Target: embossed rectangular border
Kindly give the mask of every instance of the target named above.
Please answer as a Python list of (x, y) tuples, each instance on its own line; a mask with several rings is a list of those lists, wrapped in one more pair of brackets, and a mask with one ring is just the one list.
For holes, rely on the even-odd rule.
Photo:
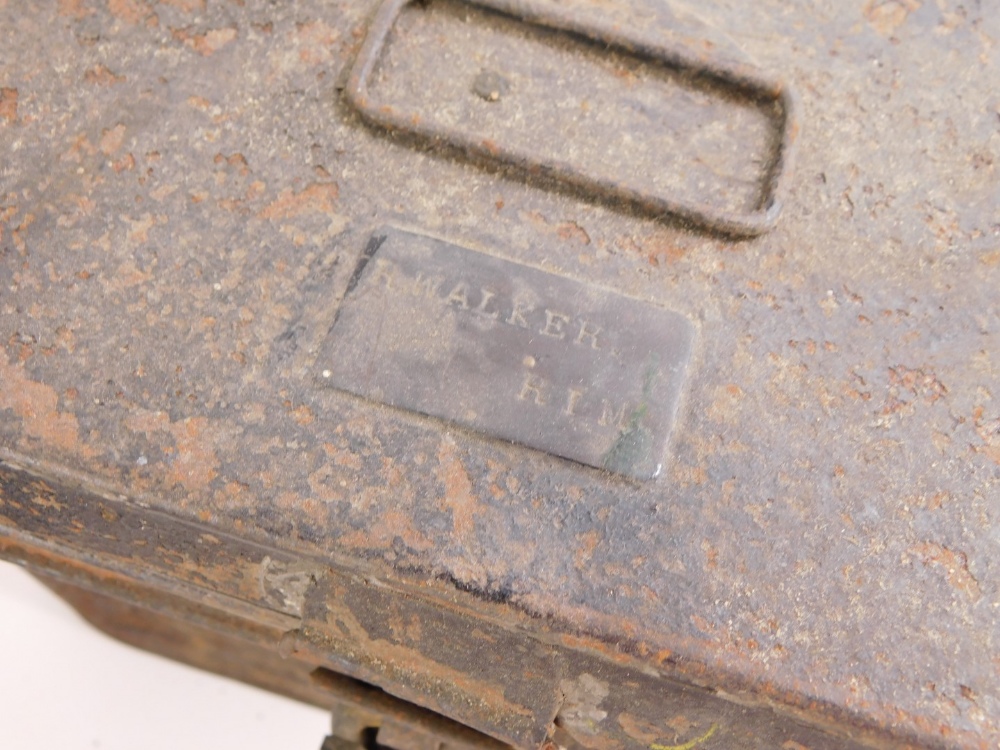
[(713, 60), (681, 46), (656, 45), (629, 37), (610, 25), (584, 24), (567, 14), (540, 9), (523, 0), (460, 0), (466, 4), (502, 14), (523, 23), (569, 34), (641, 60), (663, 63), (698, 76), (705, 76), (756, 99), (778, 103), (781, 113), (777, 151), (769, 169), (755, 210), (746, 212), (722, 210), (707, 204), (640, 191), (596, 175), (572, 163), (555, 159), (537, 160), (495, 143), (484, 143), (455, 128), (442, 127), (416, 120), (408, 114), (386, 105), (374, 105), (369, 95), (369, 79), (401, 10), (417, 0), (384, 0), (376, 12), (345, 88), (346, 97), (367, 121), (385, 128), (415, 135), (432, 142), (447, 144), (473, 156), (528, 172), (541, 173), (586, 192), (613, 201), (623, 202), (653, 215), (674, 215), (707, 230), (739, 237), (759, 236), (773, 228), (778, 219), (798, 131), (796, 97), (786, 82), (770, 77), (752, 66)]

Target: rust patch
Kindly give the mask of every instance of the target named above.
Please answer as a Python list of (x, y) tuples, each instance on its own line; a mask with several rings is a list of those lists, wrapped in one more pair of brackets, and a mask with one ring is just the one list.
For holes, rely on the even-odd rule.
[(572, 221), (566, 221), (556, 225), (556, 233), (559, 238), (567, 241), (571, 240), (575, 240), (582, 244), (587, 245), (591, 245), (591, 239), (588, 233), (578, 224)]
[(112, 167), (115, 172), (119, 174), (124, 171), (132, 171), (135, 167), (135, 157), (130, 153), (128, 153), (117, 161), (113, 162)]
[(466, 469), (458, 456), (454, 442), (447, 438), (441, 441), (438, 453), (441, 478), (445, 486), (445, 494), (440, 503), (452, 512), (453, 532), (465, 538), (475, 530), (475, 512), (477, 504), (473, 491), (472, 483)]
[(114, 16), (129, 25), (136, 25), (143, 24), (150, 27), (158, 26), (159, 20), (149, 4), (143, 0), (108, 0), (108, 10)]
[(356, 549), (390, 549), (397, 537), (409, 548), (416, 551), (424, 551), (434, 547), (433, 542), (415, 528), (408, 513), (396, 510), (386, 510), (368, 528), (346, 534), (337, 541), (344, 546)]
[(238, 172), (240, 176), (247, 176), (250, 172), (247, 160), (242, 154), (237, 152), (226, 156), (220, 152), (214, 158), (213, 162), (220, 165), (224, 164)]
[(918, 0), (866, 0), (863, 10), (864, 17), (868, 22), (880, 35), (889, 37), (905, 22), (910, 13), (920, 8), (921, 4)]
[(290, 189), (283, 190), (276, 199), (257, 214), (259, 218), (270, 220), (277, 220), (294, 218), (314, 213), (325, 214), (333, 214), (339, 194), (337, 183), (312, 183), (297, 193)]
[(300, 405), (291, 411), (291, 414), (296, 423), (302, 426), (307, 426), (315, 421), (315, 415), (309, 407), (305, 405)]
[(17, 117), (18, 98), (19, 93), (17, 88), (0, 88), (0, 119), (10, 122), (14, 122)]
[(22, 422), (24, 433), (30, 437), (38, 440), (46, 447), (85, 456), (94, 455), (91, 450), (79, 442), (79, 427), (76, 415), (58, 411), (59, 398), (55, 389), (43, 383), (33, 381), (26, 377), (23, 368), (9, 364), (5, 358), (0, 357), (0, 409), (10, 409)]
[(592, 558), (595, 550), (603, 537), (594, 529), (577, 535), (578, 548), (574, 556), (574, 564), (577, 569), (582, 571)]
[(687, 249), (679, 245), (677, 238), (665, 233), (656, 233), (642, 241), (641, 246), (647, 254), (649, 264), (656, 267), (675, 264), (685, 257)]
[(124, 139), (126, 128), (124, 124), (119, 123), (112, 128), (103, 130), (99, 143), (99, 148), (104, 154), (109, 156), (114, 154), (122, 147)]
[(913, 414), (918, 403), (931, 405), (946, 397), (948, 390), (932, 371), (926, 368), (909, 368), (899, 365), (888, 368), (888, 391), (884, 402), (876, 414), (884, 419), (895, 415), (906, 416)]
[(984, 453), (993, 462), (1000, 464), (1000, 419), (985, 419), (983, 406), (977, 406), (972, 414), (976, 433), (983, 442), (984, 446), (974, 446), (973, 450)]
[(220, 463), (207, 433), (208, 421), (205, 417), (187, 418), (173, 423), (166, 413), (137, 410), (126, 419), (126, 426), (133, 431), (142, 433), (152, 440), (159, 433), (164, 433), (172, 437), (175, 446), (163, 449), (171, 456), (165, 478), (172, 485), (180, 485), (192, 492), (206, 488), (216, 477)]
[(84, 77), (84, 81), (90, 84), (109, 87), (126, 81), (126, 77), (117, 75), (104, 65), (99, 64), (85, 71)]
[[(130, 243), (143, 244), (149, 241), (149, 231), (158, 225), (163, 225), (167, 223), (167, 217), (163, 215), (154, 216), (148, 213), (137, 219), (124, 217), (130, 227), (128, 237)], [(151, 274), (139, 270), (130, 259), (121, 265), (116, 274), (116, 279), (124, 287), (133, 286), (147, 281), (151, 278)]]
[(590, 235), (581, 225), (574, 221), (568, 220), (552, 224), (548, 218), (538, 211), (521, 212), (521, 218), (531, 222), (535, 227), (564, 241), (574, 241), (583, 245), (590, 245), (592, 241)]
[(891, 385), (904, 389), (914, 395), (931, 404), (944, 397), (947, 393), (947, 389), (931, 370), (920, 368), (909, 369), (900, 364), (889, 369), (889, 380)]
[(172, 7), (186, 13), (200, 12), (205, 10), (206, 6), (205, 0), (160, 0), (161, 4)]
[(50, 510), (61, 511), (66, 510), (67, 504), (60, 502), (57, 498), (55, 490), (42, 480), (36, 480), (29, 483), (26, 488), (30, 499), (32, 503), (44, 509)]
[(89, 139), (85, 133), (81, 133), (72, 141), (72, 145), (59, 157), (63, 160), (80, 164), (85, 156), (92, 156), (97, 153), (97, 149), (90, 143)]
[(714, 397), (706, 412), (707, 416), (715, 422), (723, 424), (736, 424), (740, 415), (744, 393), (736, 383), (730, 383), (724, 386), (719, 386), (714, 389)]
[(684, 734), (690, 731), (695, 725), (682, 714), (679, 714), (666, 722), (667, 726), (677, 734)]
[(334, 45), (339, 37), (339, 31), (320, 20), (316, 20), (308, 22), (297, 24), (295, 34), (296, 41), (299, 46), (299, 61), (308, 66), (314, 66), (328, 63), (333, 59)]
[(405, 646), (380, 639), (373, 639), (352, 611), (335, 597), (331, 597), (326, 607), (327, 612), (326, 625), (333, 625), (332, 632), (340, 631), (348, 637), (352, 645), (352, 650), (357, 649), (367, 653), (374, 662), (388, 665), (392, 671), (406, 672), (438, 683), (443, 682), (448, 683), (466, 696), (474, 699), (492, 712), (498, 708), (523, 716), (533, 716), (533, 711), (509, 701), (500, 688), (493, 684), (429, 658), (418, 651)]
[(658, 727), (650, 722), (625, 712), (619, 714), (617, 721), (628, 736), (644, 744), (649, 744), (654, 742), (660, 738), (662, 734)]
[(238, 35), (237, 29), (229, 27), (213, 29), (201, 34), (193, 34), (187, 29), (171, 29), (173, 37), (192, 49), (199, 54), (207, 57), (212, 55), (236, 39)]
[(348, 450), (344, 450), (330, 443), (324, 443), (322, 446), (324, 453), (332, 460), (335, 465), (347, 467), (359, 471), (364, 467), (360, 456)]
[(200, 96), (192, 96), (187, 99), (187, 104), (201, 111), (207, 112), (212, 106), (212, 102), (204, 97)]
[(917, 555), (925, 566), (936, 566), (941, 567), (945, 570), (949, 584), (954, 588), (961, 591), (967, 595), (974, 604), (981, 599), (981, 591), (978, 581), (969, 570), (967, 556), (961, 551), (955, 552), (942, 545), (931, 542), (924, 542), (912, 546), (908, 549), (909, 553)]
[(57, 10), (57, 14), (62, 17), (67, 17), (76, 20), (80, 20), (94, 13), (94, 9), (86, 7), (84, 0), (58, 0)]

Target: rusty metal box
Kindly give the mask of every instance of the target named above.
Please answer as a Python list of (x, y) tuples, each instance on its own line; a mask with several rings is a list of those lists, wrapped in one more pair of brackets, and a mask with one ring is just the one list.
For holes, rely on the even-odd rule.
[(0, 554), (36, 572), (97, 625), (129, 642), (334, 710), (330, 747), (658, 750), (995, 747), (1000, 741), (1000, 166), (1000, 15), (989, 3), (921, 0), (792, 1), (406, 0), (274, 3), (263, 0), (0, 0)]

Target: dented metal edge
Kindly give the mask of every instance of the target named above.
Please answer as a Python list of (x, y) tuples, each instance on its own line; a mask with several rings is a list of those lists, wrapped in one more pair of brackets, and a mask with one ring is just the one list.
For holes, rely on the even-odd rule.
[[(265, 609), (261, 606), (190, 585), (125, 566), (109, 566), (105, 562), (88, 559), (80, 551), (41, 540), (30, 534), (14, 533), (0, 526), (0, 558), (64, 583), (111, 596), (163, 614), (177, 615), (182, 609), (184, 617), (196, 625), (217, 629), (220, 623), (228, 618), (238, 620), (241, 625), (240, 632), (257, 633), (268, 631), (279, 633), (294, 630), (302, 622), (299, 618)], [(156, 591), (164, 600), (164, 607), (137, 593), (141, 591)]]
[[(567, 607), (542, 607), (538, 598), (497, 602), (484, 593), (458, 587), (453, 581), (424, 571), (365, 571), (352, 565), (272, 547), (271, 554), (315, 561), (322, 570), (366, 584), (380, 586), (423, 602), (530, 639), (543, 646), (583, 654), (660, 679), (704, 689), (734, 704), (767, 709), (789, 720), (831, 735), (882, 750), (952, 747), (920, 731), (914, 722), (897, 711), (892, 725), (877, 717), (816, 699), (802, 692), (761, 681), (709, 659), (704, 644), (662, 633), (653, 634), (609, 616)], [(294, 635), (303, 656), (343, 667), (324, 657), (325, 629), (317, 622), (306, 622), (302, 615), (279, 612), (256, 603), (177, 580), (134, 560), (111, 565), (71, 546), (45, 540), (22, 530), (0, 525), (0, 558), (10, 559), (74, 585), (105, 592), (108, 580), (119, 598), (141, 604), (141, 598), (130, 592), (130, 585), (148, 588), (198, 609), (193, 621), (218, 629), (218, 619), (234, 618), (276, 632)], [(75, 473), (56, 468), (42, 472), (40, 462), (29, 459), (15, 461), (9, 450), (1, 450), (2, 466), (32, 478), (72, 484), (74, 490), (88, 492), (91, 484)], [(197, 530), (202, 528), (233, 543), (266, 550), (265, 546), (186, 519), (169, 516), (172, 522)], [(95, 492), (110, 503), (137, 506), (143, 515), (166, 518), (166, 514), (126, 499), (102, 487)], [(672, 651), (653, 652), (650, 644), (670, 641)], [(588, 623), (586, 629), (570, 624), (575, 621)]]

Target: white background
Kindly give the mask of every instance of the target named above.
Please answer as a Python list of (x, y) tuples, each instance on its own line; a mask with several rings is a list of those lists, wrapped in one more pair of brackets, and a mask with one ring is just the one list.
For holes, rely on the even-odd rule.
[(329, 728), (329, 713), (155, 656), (117, 642), (86, 623), (74, 610), (19, 568), (0, 561), (0, 749), (5, 750), (283, 750), (318, 750)]

